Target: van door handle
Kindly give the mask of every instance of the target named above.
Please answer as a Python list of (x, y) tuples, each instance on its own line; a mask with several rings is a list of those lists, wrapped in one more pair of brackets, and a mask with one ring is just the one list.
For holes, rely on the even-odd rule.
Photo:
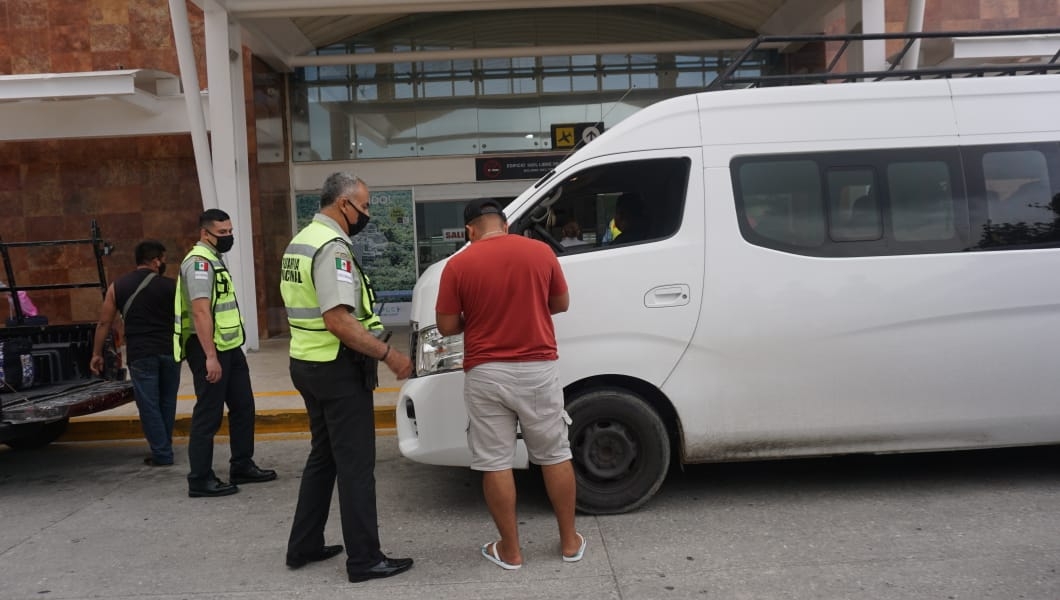
[(644, 303), (646, 307), (653, 308), (683, 306), (689, 304), (690, 300), (690, 287), (685, 284), (670, 284), (672, 285), (658, 286), (648, 291), (644, 298)]

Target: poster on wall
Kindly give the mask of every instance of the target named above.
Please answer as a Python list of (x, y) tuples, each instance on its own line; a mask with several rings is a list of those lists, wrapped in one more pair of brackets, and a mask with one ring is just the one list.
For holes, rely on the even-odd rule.
[[(371, 220), (365, 229), (352, 238), (355, 256), (371, 280), (379, 302), (376, 310), (385, 323), (407, 323), (409, 303), (416, 278), (414, 212), (413, 195), (410, 189), (370, 191), (370, 210)], [(298, 194), (295, 201), (296, 226), (299, 231), (308, 224), (319, 209), (319, 194)]]

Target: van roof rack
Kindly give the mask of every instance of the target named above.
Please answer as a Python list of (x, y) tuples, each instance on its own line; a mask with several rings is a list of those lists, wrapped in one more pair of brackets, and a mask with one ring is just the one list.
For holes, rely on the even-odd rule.
[[(1060, 73), (1060, 29), (1022, 29), (1018, 30), (886, 33), (821, 34), (784, 36), (759, 36), (750, 43), (719, 76), (706, 87), (707, 91), (735, 88), (777, 86), (835, 82), (876, 81), (891, 79), (929, 79), (1034, 74)], [(818, 42), (841, 42), (834, 56), (823, 72), (773, 75), (744, 75), (739, 72), (757, 50), (786, 45), (799, 45)], [(853, 43), (874, 40), (905, 40), (902, 48), (887, 60), (890, 66), (885, 70), (865, 71), (836, 71), (837, 66)], [(913, 56), (943, 53), (942, 60), (933, 65), (913, 68), (902, 68), (902, 62), (912, 50)], [(921, 53), (921, 41), (926, 46)]]

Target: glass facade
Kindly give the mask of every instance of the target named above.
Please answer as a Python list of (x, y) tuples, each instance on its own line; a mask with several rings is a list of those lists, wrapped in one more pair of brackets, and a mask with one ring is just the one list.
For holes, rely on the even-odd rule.
[[(701, 90), (722, 72), (739, 51), (577, 54), (558, 56), (517, 56), (519, 48), (650, 42), (750, 38), (755, 34), (675, 8), (637, 7), (592, 8), (414, 15), (317, 51), (320, 56), (463, 50), (482, 48), (511, 48), (512, 57), (393, 62), (393, 55), (380, 63), (297, 68), (290, 80), (293, 161), (325, 161), (544, 152), (552, 151), (551, 136), (553, 124), (600, 122), (606, 130), (645, 106), (661, 100)], [(462, 210), (469, 198), (415, 203), (415, 239), (417, 275), (430, 265), (452, 254), (464, 244)], [(751, 68), (772, 72), (780, 62), (776, 53), (769, 51), (756, 56)]]
[[(465, 59), (298, 68), (291, 80), (294, 161), (315, 161), (457, 155), (551, 150), (551, 124), (601, 121), (608, 129), (639, 109), (659, 100), (700, 90), (724, 69), (734, 51), (693, 53), (646, 53)], [(512, 15), (509, 11), (503, 21), (491, 12), (449, 21), (444, 17), (409, 17), (387, 27), (317, 51), (321, 55), (472, 49), (478, 47), (521, 47), (544, 45), (633, 42), (655, 39), (685, 40), (751, 36), (713, 21), (690, 19), (688, 13), (641, 7), (609, 10), (573, 9)], [(754, 64), (763, 71), (776, 62), (775, 52), (764, 52)]]

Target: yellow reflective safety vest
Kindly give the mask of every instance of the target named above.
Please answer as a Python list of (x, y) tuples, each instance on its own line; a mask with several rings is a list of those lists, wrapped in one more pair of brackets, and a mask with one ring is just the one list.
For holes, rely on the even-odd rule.
[[(352, 263), (348, 265), (336, 264), (336, 270), (348, 267), (356, 268), (361, 284), (360, 308), (353, 316), (369, 331), (382, 330), (383, 326), (379, 318), (373, 311), (375, 296), (368, 277), (354, 257), (353, 249), (347, 240), (336, 235), (335, 231), (326, 224), (314, 220), (295, 236), (288, 246), (282, 259), (280, 288), (291, 330), (290, 356), (297, 359), (314, 362), (328, 362), (337, 359), (341, 343), (339, 339), (326, 329), (320, 308), (319, 300), (313, 279), (313, 260), (326, 244), (336, 241), (341, 242), (349, 251)], [(337, 263), (345, 259), (335, 258)]]
[[(214, 328), (213, 342), (218, 352), (235, 349), (243, 345), (245, 341), (245, 335), (242, 318), (237, 304), (234, 283), (230, 273), (212, 249), (196, 244), (182, 262), (192, 259), (196, 261), (196, 270), (206, 270), (207, 266), (214, 271), (214, 279), (210, 302)], [(190, 306), (185, 304), (185, 295), (182, 290), (181, 275), (178, 275), (176, 292), (174, 302), (174, 326), (173, 347), (175, 359), (179, 362), (184, 358), (184, 348), (188, 339), (196, 333), (191, 317)]]
[(602, 242), (606, 244), (612, 242), (614, 238), (621, 234), (621, 230), (618, 229), (615, 225), (614, 219), (612, 218), (609, 223), (603, 237)]

